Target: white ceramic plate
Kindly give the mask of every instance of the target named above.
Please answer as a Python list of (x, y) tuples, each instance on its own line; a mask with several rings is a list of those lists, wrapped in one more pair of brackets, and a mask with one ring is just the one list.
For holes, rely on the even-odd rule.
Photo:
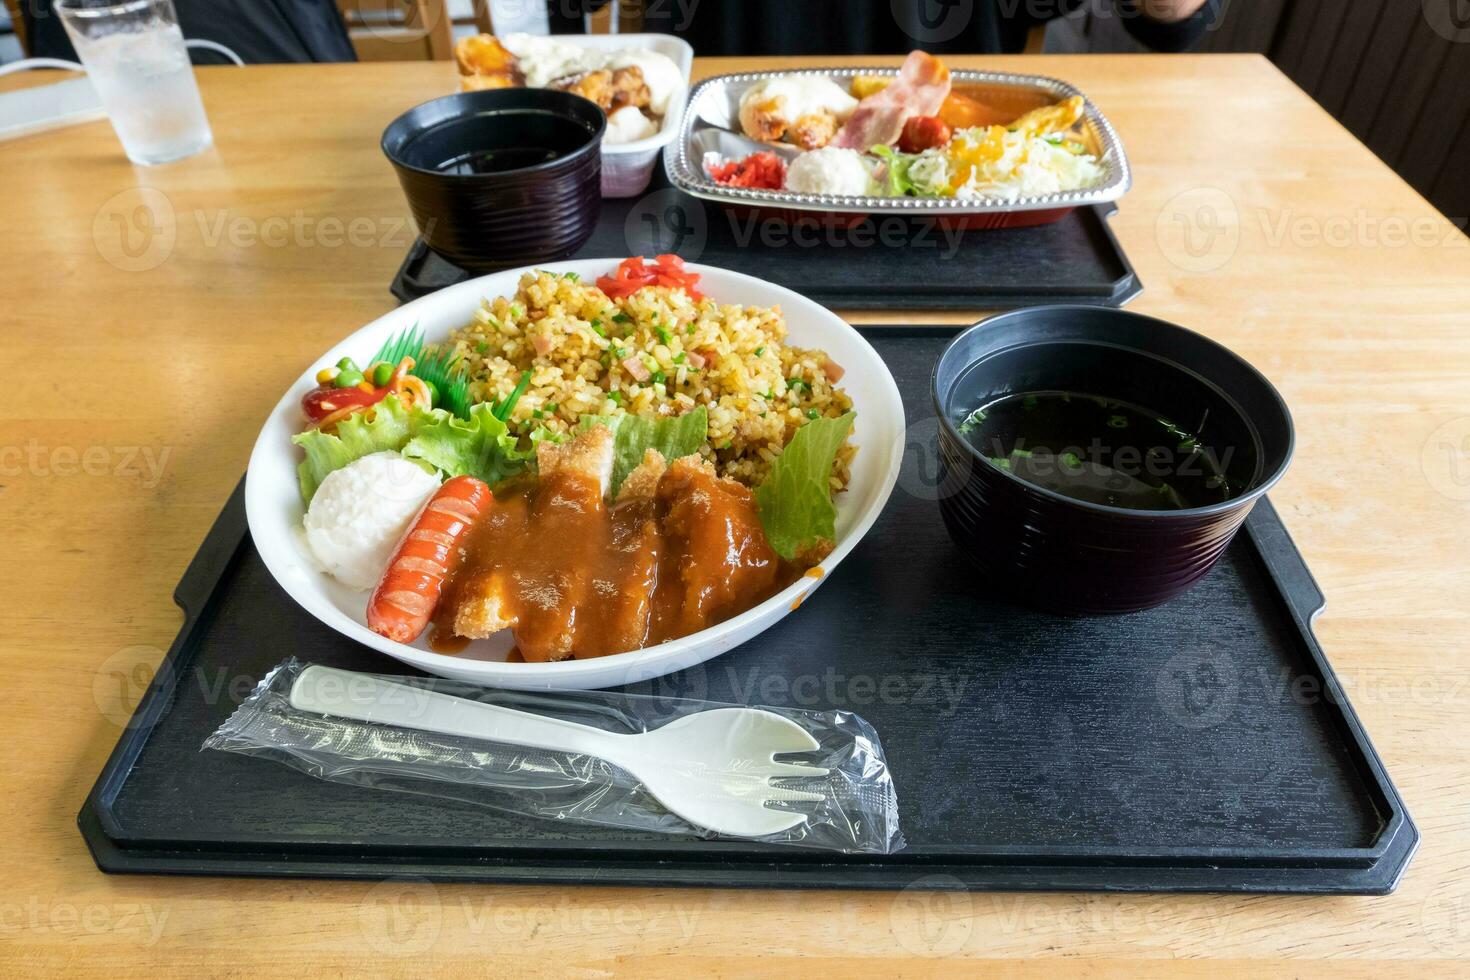
[[(449, 656), (429, 651), (425, 637), (411, 646), (394, 642), (370, 631), (364, 623), (368, 594), (349, 590), (318, 569), (308, 556), (299, 531), (304, 513), (295, 472), (301, 453), (289, 440), (304, 426), (299, 401), (315, 384), (315, 372), (348, 355), (360, 361), (392, 335), (417, 323), (428, 338), (439, 339), (470, 321), (482, 298), (513, 295), (524, 269), (499, 273), (452, 286), (394, 310), (341, 341), (302, 374), (269, 416), (254, 447), (247, 474), (246, 505), (249, 527), (258, 552), (281, 587), (309, 613), (343, 635), (424, 671), (492, 687), (590, 689), (618, 686), (671, 673), (715, 657), (748, 640), (787, 615), (832, 572), (874, 523), (896, 483), (904, 442), (905, 422), (900, 396), (890, 371), (868, 342), (833, 313), (794, 292), (742, 274), (694, 264), (687, 267), (701, 274), (700, 289), (720, 302), (783, 307), (790, 344), (823, 349), (846, 370), (842, 383), (857, 411), (853, 440), (858, 449), (848, 490), (837, 498), (836, 548), (822, 564), (822, 577), (805, 577), (757, 607), (702, 632), (641, 650), (608, 657), (545, 664), (505, 662), (511, 642), (508, 632), (472, 643), (463, 652)], [(622, 257), (543, 264), (540, 269), (577, 272), (585, 282), (611, 271)], [(371, 659), (364, 656), (363, 669), (373, 669)]]

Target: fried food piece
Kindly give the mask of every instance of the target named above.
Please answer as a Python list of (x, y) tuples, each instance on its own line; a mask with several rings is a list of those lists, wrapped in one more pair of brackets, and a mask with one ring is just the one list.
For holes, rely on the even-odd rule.
[(665, 509), (663, 532), (678, 556), (679, 582), (667, 584), (681, 594), (676, 613), (681, 636), (696, 631), (719, 619), (722, 612), (771, 589), (779, 572), (779, 559), (765, 536), (752, 490), (735, 481), (718, 477), (712, 464), (696, 454), (674, 460), (658, 484), (657, 499)]
[[(458, 588), (452, 623), (453, 634), (472, 639), (485, 638), (517, 625), (518, 617), (513, 611), (512, 592), (515, 555), (511, 554), (496, 554), (485, 564), (467, 572), (466, 581)], [(515, 498), (492, 508), (483, 520), (485, 534), (494, 534), (505, 529), (520, 531), (526, 527), (527, 517), (524, 498)]]
[(614, 92), (612, 83), (613, 73), (605, 68), (556, 78), (550, 82), (548, 87), (578, 95), (593, 102), (606, 111), (612, 106)]
[(625, 478), (616, 498), (616, 503), (653, 499), (659, 482), (667, 468), (666, 460), (658, 450), (650, 448), (646, 450), (642, 461)]
[(810, 150), (825, 147), (837, 132), (839, 125), (837, 118), (831, 112), (821, 112), (801, 116), (789, 127), (786, 133), (788, 140), (805, 150)]
[(854, 76), (850, 84), (850, 95), (860, 100), (886, 88), (894, 80), (888, 76), (859, 75)]
[(747, 136), (760, 141), (773, 142), (781, 140), (784, 136), (788, 127), (788, 121), (781, 112), (785, 100), (777, 97), (743, 104), (740, 108), (740, 122), (742, 130)]
[(466, 92), (493, 89), (518, 87), (514, 76), (507, 74), (492, 74), (490, 75), (469, 75), (461, 76), (461, 90)]
[(1042, 136), (1052, 133), (1065, 131), (1071, 127), (1081, 118), (1086, 104), (1082, 96), (1074, 96), (1055, 104), (1038, 108), (1024, 114), (1010, 123), (1010, 129), (1033, 136)]
[[(589, 561), (571, 561), (567, 567), (552, 567), (511, 551), (489, 554), (460, 589), (452, 628), (457, 635), (473, 639), (486, 637), (505, 629), (515, 630), (517, 643), (526, 661), (539, 662), (565, 659), (572, 655), (576, 611), (590, 585), (585, 578), (572, 572)], [(594, 426), (565, 444), (541, 443), (538, 447), (539, 482), (529, 506), (523, 497), (511, 497), (486, 520), (486, 534), (518, 540), (525, 549), (537, 548), (536, 535), (547, 535), (568, 543), (577, 554), (594, 554), (601, 548), (606, 529), (604, 498), (610, 485), (613, 466), (613, 434), (606, 426)]]
[(516, 57), (492, 35), (482, 34), (463, 38), (455, 44), (454, 53), (460, 74), (467, 76), (477, 75), (490, 76), (501, 75), (514, 76), (518, 74)]
[(641, 68), (634, 64), (613, 70), (611, 82), (612, 93), (611, 100), (611, 108), (615, 111), (626, 106), (632, 106), (639, 109), (646, 109), (651, 103), (651, 90), (646, 82)]

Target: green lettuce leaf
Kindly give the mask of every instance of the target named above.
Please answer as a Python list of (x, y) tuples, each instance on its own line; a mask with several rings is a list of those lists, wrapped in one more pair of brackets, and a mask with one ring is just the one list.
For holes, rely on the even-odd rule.
[(467, 475), (477, 477), (492, 486), (523, 471), (534, 457), (534, 450), (517, 449), (517, 437), (510, 433), (505, 422), (495, 416), (493, 405), (481, 403), (470, 408), (468, 420), (435, 410), (402, 449), (404, 456), (430, 465), (448, 477)]
[(829, 482), (836, 455), (850, 431), (856, 414), (849, 412), (838, 418), (822, 418), (810, 421), (798, 429), (774, 463), (766, 480), (754, 491), (762, 523), (773, 549), (788, 561), (821, 539), (835, 540), (835, 508)]
[(396, 396), (389, 396), (379, 403), (371, 420), (365, 420), (362, 413), (352, 415), (338, 423), (333, 434), (311, 430), (294, 435), (291, 440), (305, 451), (306, 459), (298, 465), (298, 479), (303, 500), (309, 504), (317, 489), (328, 474), (362, 457), (376, 452), (401, 450), (431, 417), (427, 412), (406, 410)]
[(669, 461), (698, 452), (707, 440), (707, 409), (699, 406), (683, 415), (674, 417), (648, 418), (631, 414), (608, 416), (585, 415), (579, 420), (578, 431), (584, 431), (592, 425), (600, 424), (608, 426), (614, 432), (614, 466), (610, 492), (615, 496), (627, 476), (642, 460), (647, 448), (656, 449)]
[(886, 177), (888, 193), (893, 196), (905, 196), (913, 194), (919, 194), (920, 190), (911, 179), (909, 171), (917, 156), (901, 153), (886, 145), (880, 144), (871, 148), (870, 152), (882, 158), (886, 164)]

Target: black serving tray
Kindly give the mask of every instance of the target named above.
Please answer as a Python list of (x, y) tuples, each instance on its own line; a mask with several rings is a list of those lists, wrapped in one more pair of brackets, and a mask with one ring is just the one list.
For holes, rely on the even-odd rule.
[(845, 856), (760, 844), (706, 841), (540, 822), (465, 803), (324, 782), (269, 761), (199, 748), (255, 681), (286, 656), (372, 672), (411, 672), (321, 626), (276, 586), (251, 544), (238, 488), (176, 590), (185, 626), (78, 817), (99, 867), (111, 872), (340, 877), (420, 876), (436, 880), (767, 887), (1057, 889), (1385, 894), (1396, 886), (1420, 837), (1310, 630), (1323, 598), (1268, 500), (1259, 503), (1221, 564), (1190, 593), (1160, 608), (1120, 617), (1063, 619), (1010, 604), (985, 587), (946, 537), (933, 500), (936, 426), (927, 408), (928, 374), (950, 331), (916, 328), (870, 334), (904, 393), (911, 435), (899, 485), (871, 533), (800, 610), (759, 637), (703, 666), (627, 688), (638, 693), (857, 711), (877, 728), (894, 775), (907, 848), (891, 856)]
[[(1112, 204), (1080, 207), (1052, 225), (949, 233), (930, 222), (892, 217), (866, 221), (852, 229), (794, 228), (780, 220), (737, 214), (667, 186), (661, 169), (646, 195), (627, 200), (606, 200), (594, 235), (574, 258), (601, 258), (674, 252), (689, 260), (741, 272), (793, 289), (824, 305), (839, 309), (995, 310), (1054, 303), (1123, 306), (1143, 289), (1107, 220), (1117, 209)], [(417, 239), (391, 285), (393, 295), (405, 302), (473, 277)]]

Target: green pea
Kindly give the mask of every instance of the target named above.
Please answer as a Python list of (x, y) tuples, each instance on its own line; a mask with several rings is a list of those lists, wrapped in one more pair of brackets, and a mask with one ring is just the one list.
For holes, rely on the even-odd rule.
[(377, 363), (372, 369), (372, 382), (375, 386), (380, 387), (387, 385), (391, 379), (394, 371), (394, 366), (385, 361)]
[(354, 387), (363, 382), (364, 378), (363, 374), (354, 367), (350, 368), (343, 368), (336, 377), (333, 382), (334, 387), (340, 389)]
[(360, 373), (360, 370), (351, 357), (345, 357), (337, 362), (337, 367), (342, 371), (356, 371)]

